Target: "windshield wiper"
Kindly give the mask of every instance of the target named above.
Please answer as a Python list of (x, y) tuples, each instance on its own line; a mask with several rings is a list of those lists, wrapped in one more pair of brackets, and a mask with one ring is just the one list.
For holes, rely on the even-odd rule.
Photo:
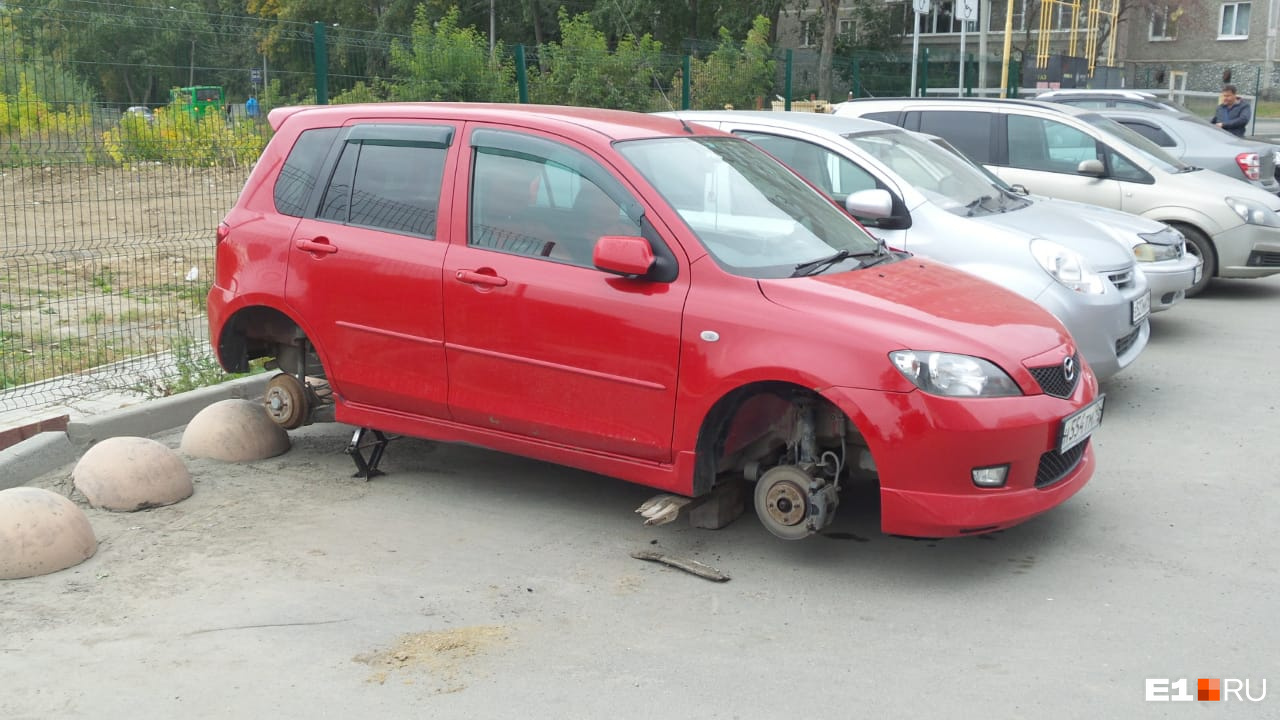
[(841, 261), (855, 257), (855, 255), (845, 248), (831, 255), (802, 263), (796, 265), (791, 277), (796, 277), (807, 276), (817, 274), (822, 271)]
[(995, 197), (991, 195), (984, 195), (976, 199), (965, 205), (965, 209), (967, 210), (967, 216), (972, 216), (975, 214), (975, 210), (982, 206), (984, 202), (995, 200)]
[(860, 260), (860, 267), (864, 268), (874, 266), (885, 262), (895, 257), (892, 251), (888, 247), (886, 241), (882, 238), (877, 238), (876, 250), (851, 254), (852, 257)]

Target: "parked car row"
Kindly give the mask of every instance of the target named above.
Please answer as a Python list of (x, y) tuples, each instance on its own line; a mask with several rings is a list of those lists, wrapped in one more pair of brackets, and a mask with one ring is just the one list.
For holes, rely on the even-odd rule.
[[(216, 275), (207, 301), (211, 338), (223, 368), (242, 372), (255, 357), (282, 371), (267, 385), (266, 410), (282, 427), (295, 428), (326, 415), (359, 428), (348, 449), (365, 476), (377, 473), (389, 432), (487, 447), (640, 483), (668, 493), (646, 505), (646, 517), (668, 521), (683, 508), (710, 502), (702, 524), (728, 523), (744, 494), (769, 532), (792, 540), (827, 528), (849, 483), (877, 482), (884, 532), (931, 538), (984, 533), (1016, 525), (1065, 501), (1087, 483), (1096, 468), (1090, 438), (1102, 421), (1104, 399), (1097, 382), (1133, 362), (1150, 336), (1148, 313), (1168, 308), (1196, 283), (1200, 260), (1184, 253), (1183, 234), (1158, 221), (1023, 193), (995, 162), (986, 169), (947, 149), (948, 132), (925, 135), (857, 118), (750, 113), (646, 115), (598, 109), (478, 104), (391, 104), (276, 109), (267, 117), (275, 133), (217, 232)], [(1105, 159), (1099, 178), (1124, 159), (1154, 178), (1151, 157), (1095, 139), (1095, 156), (1063, 158), (1079, 167)], [(1264, 208), (1242, 181), (1231, 196)]]
[(1166, 223), (1184, 234), (1188, 249), (1203, 260), (1203, 276), (1186, 294), (1195, 295), (1215, 277), (1257, 278), (1280, 272), (1280, 198), (1258, 187), (1180, 161), (1143, 136), (1098, 113), (1066, 105), (1034, 101), (1014, 100), (905, 98), (843, 102), (836, 110), (837, 115), (872, 119), (944, 137), (974, 161), (979, 162), (1008, 183), (1020, 185), (1037, 194), (1113, 208)]

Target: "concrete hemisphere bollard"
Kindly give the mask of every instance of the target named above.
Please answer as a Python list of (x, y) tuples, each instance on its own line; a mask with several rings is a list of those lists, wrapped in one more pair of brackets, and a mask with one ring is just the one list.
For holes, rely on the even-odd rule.
[(184, 430), (180, 450), (191, 456), (233, 462), (255, 461), (279, 455), (290, 449), (290, 441), (286, 431), (273, 422), (261, 404), (241, 399), (228, 399), (210, 405), (196, 415)]
[(192, 496), (193, 486), (190, 474), (180, 457), (165, 445), (147, 438), (122, 436), (105, 439), (89, 449), (75, 466), (72, 475), (75, 486), (86, 498), (93, 507), (127, 512), (173, 504)]
[(44, 489), (24, 486), (0, 491), (0, 580), (24, 578), (47, 574), (74, 566), (93, 556), (97, 548), (96, 538), (85, 514), (75, 503), (58, 494)]

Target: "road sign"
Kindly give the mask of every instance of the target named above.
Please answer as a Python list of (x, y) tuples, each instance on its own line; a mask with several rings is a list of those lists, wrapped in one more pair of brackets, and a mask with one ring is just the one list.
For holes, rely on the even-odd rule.
[(921, 14), (928, 14), (931, 9), (931, 0), (913, 0), (913, 8), (916, 13)]
[(978, 11), (978, 4), (977, 0), (961, 0), (960, 9), (960, 18), (966, 21), (971, 21), (975, 19)]
[(250, 76), (251, 84), (255, 86), (260, 85), (262, 81), (261, 70), (260, 68), (251, 68), (250, 72)]

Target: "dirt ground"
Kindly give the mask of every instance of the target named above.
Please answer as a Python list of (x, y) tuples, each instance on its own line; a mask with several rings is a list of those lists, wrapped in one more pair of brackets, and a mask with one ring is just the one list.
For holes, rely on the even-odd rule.
[(181, 338), (204, 336), (201, 318), (213, 267), (214, 229), (234, 201), (249, 171), (244, 168), (181, 168), (159, 165), (128, 167), (43, 167), (7, 169), (0, 173), (0, 390), (127, 358), (169, 350)]

